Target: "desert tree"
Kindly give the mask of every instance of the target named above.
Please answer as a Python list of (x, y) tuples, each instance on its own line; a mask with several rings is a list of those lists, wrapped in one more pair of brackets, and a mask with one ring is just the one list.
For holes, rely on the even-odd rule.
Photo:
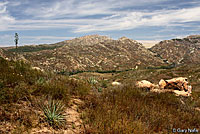
[(17, 49), (18, 42), (19, 40), (18, 33), (15, 33), (15, 40), (14, 40), (16, 47), (16, 51)]

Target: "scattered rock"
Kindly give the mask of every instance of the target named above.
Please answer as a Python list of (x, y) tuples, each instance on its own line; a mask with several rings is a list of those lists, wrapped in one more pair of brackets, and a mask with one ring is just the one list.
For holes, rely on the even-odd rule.
[(115, 82), (117, 81), (111, 83), (113, 84), (111, 85), (116, 86), (120, 86), (122, 84), (119, 82)]
[(43, 71), (41, 72), (45, 71), (44, 70), (38, 67), (32, 67), (33, 70)]

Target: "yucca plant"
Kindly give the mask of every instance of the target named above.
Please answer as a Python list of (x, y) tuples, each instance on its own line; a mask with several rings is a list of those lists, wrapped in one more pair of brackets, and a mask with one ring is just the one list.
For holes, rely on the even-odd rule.
[(89, 83), (93, 85), (94, 85), (98, 82), (97, 81), (94, 77), (90, 77), (88, 80), (88, 84)]
[(61, 101), (57, 100), (53, 100), (52, 97), (50, 97), (48, 98), (48, 102), (46, 105), (44, 102), (40, 104), (40, 107), (44, 114), (47, 122), (48, 122), (50, 126), (57, 127), (59, 127), (65, 124), (66, 120), (65, 119), (66, 114), (65, 116), (64, 111), (65, 106)]

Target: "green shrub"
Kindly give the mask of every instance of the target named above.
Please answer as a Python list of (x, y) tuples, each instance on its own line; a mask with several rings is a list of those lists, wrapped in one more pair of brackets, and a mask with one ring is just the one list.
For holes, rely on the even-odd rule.
[(35, 89), (33, 91), (33, 95), (48, 95), (52, 96), (53, 99), (56, 99), (65, 100), (66, 104), (69, 100), (69, 93), (70, 93), (69, 89), (67, 85), (67, 82), (66, 81), (51, 79), (53, 80), (49, 80), (42, 84), (39, 84), (34, 87)]
[(1, 89), (0, 90), (0, 104), (10, 103), (19, 101), (20, 100), (25, 100), (29, 98), (30, 98), (30, 93), (31, 95), (29, 88), (29, 87), (26, 83), (22, 82), (20, 83), (16, 86), (17, 87), (11, 88), (5, 87)]
[(42, 110), (43, 113), (47, 122), (48, 122), (50, 126), (55, 127), (59, 127), (64, 125), (66, 121), (65, 118), (66, 115), (64, 114), (65, 106), (62, 102), (58, 100), (54, 100), (50, 97), (48, 98), (48, 102), (47, 104), (43, 103), (46, 101), (42, 100), (39, 105), (41, 110)]
[(0, 101), (1, 105), (3, 103), (10, 103), (15, 102), (21, 99), (24, 99), (24, 97), (29, 97), (29, 96), (31, 93), (31, 86), (33, 86), (35, 82), (38, 78), (43, 76), (44, 75), (40, 72), (35, 70), (32, 70), (30, 65), (21, 61), (8, 61), (2, 58), (0, 58), (0, 95), (1, 93)]
[(68, 103), (69, 100), (71, 95), (79, 96), (83, 96), (82, 97), (88, 94), (90, 90), (90, 85), (83, 81), (77, 81), (72, 79), (68, 79), (68, 77), (66, 76), (52, 75), (46, 82), (42, 84), (38, 84), (34, 86), (32, 95), (50, 95), (54, 98), (52, 99), (58, 99), (62, 100), (67, 103)]
[(70, 80), (68, 84), (70, 89), (70, 94), (73, 95), (77, 96), (84, 97), (90, 92), (91, 88), (91, 87), (87, 82), (81, 81)]
[(36, 84), (40, 85), (45, 84), (46, 81), (44, 77), (39, 77), (39, 78), (36, 82)]
[(98, 89), (98, 92), (102, 92), (102, 88), (100, 86)]

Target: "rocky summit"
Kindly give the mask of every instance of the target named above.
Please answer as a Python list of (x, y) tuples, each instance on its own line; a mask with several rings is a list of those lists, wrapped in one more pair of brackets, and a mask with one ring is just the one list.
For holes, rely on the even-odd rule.
[[(91, 35), (64, 41), (54, 44), (42, 46), (38, 46), (37, 51), (34, 50), (36, 47), (28, 51), (20, 51), (20, 54), (27, 60), (35, 66), (45, 69), (62, 71), (61, 70), (71, 71), (76, 70), (93, 70), (91, 71), (98, 70), (123, 70), (133, 68), (137, 66), (154, 66), (167, 65), (159, 57), (155, 57), (155, 54), (148, 50), (140, 43), (134, 40), (123, 37), (117, 40), (115, 40), (105, 36), (94, 35)], [(19, 48), (18, 52), (20, 50), (20, 46)], [(45, 49), (40, 49), (43, 47)], [(47, 46), (49, 47), (47, 50)]]
[(192, 35), (182, 39), (175, 39), (162, 41), (157, 44), (151, 48), (149, 49), (153, 52), (156, 53), (158, 57), (165, 59), (169, 62), (177, 64), (199, 64), (200, 62), (200, 35)]

